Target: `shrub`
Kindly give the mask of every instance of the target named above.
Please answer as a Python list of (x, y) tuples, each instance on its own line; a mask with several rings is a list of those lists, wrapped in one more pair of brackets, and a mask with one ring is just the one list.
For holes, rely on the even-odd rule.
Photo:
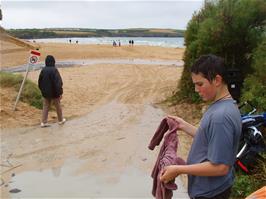
[(20, 85), (23, 80), (23, 76), (21, 75), (15, 75), (11, 73), (1, 72), (0, 73), (0, 83), (1, 87), (17, 87)]
[(255, 72), (247, 77), (244, 82), (244, 86), (243, 87), (241, 101), (250, 101), (258, 110), (259, 111), (266, 111), (266, 37), (265, 37), (262, 43), (254, 50), (253, 57), (252, 67)]
[(220, 0), (214, 1), (206, 0), (204, 6), (199, 12), (194, 14), (187, 27), (185, 34), (185, 40), (186, 50), (183, 58), (184, 60), (184, 69), (176, 94), (177, 95), (176, 99), (187, 101), (199, 102), (200, 101), (199, 97), (195, 94), (190, 75), (190, 67), (200, 55), (212, 53), (224, 58), (227, 69), (238, 69), (241, 73), (240, 78), (240, 82), (243, 82), (247, 75), (254, 72), (255, 68), (251, 66), (253, 51), (261, 42), (265, 34), (266, 6), (266, 0)]

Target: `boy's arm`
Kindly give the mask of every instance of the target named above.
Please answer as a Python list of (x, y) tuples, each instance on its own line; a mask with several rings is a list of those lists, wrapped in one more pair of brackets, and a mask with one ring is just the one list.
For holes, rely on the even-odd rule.
[(230, 166), (223, 164), (214, 164), (208, 161), (206, 162), (190, 165), (173, 165), (165, 167), (160, 177), (160, 180), (166, 183), (173, 179), (179, 175), (182, 174), (186, 174), (198, 176), (222, 176), (227, 174), (229, 170)]
[(175, 116), (167, 116), (170, 118), (174, 119), (178, 124), (178, 129), (183, 131), (190, 135), (190, 136), (194, 137), (196, 133), (197, 129), (196, 127), (182, 119), (182, 118)]

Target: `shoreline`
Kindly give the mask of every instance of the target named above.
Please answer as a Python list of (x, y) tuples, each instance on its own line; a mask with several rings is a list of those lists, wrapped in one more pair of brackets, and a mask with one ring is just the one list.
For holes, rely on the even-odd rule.
[[(128, 46), (132, 46), (130, 47), (137, 46), (163, 47), (168, 48), (185, 48), (184, 43), (184, 37), (62, 37), (60, 38), (47, 38), (31, 39), (25, 40), (25, 41), (33, 43), (53, 43), (70, 44), (75, 45), (79, 44), (84, 45), (88, 44), (93, 45), (109, 45), (113, 46), (113, 45), (115, 41), (115, 47)], [(134, 41), (134, 44), (131, 44), (130, 41)]]

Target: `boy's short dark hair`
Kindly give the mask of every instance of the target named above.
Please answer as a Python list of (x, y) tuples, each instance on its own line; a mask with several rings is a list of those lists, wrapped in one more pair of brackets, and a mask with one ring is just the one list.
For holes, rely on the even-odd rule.
[(191, 68), (191, 72), (197, 74), (201, 73), (205, 78), (211, 82), (211, 81), (215, 79), (216, 75), (220, 75), (222, 78), (224, 83), (227, 83), (226, 78), (226, 69), (224, 63), (224, 59), (215, 55), (211, 54), (207, 54), (209, 55), (204, 55), (200, 56), (192, 66)]

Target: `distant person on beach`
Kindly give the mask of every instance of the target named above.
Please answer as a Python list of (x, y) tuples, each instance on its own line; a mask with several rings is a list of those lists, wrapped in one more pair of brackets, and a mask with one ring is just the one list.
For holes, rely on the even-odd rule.
[(76, 40), (76, 44), (78, 44), (78, 40)]
[(46, 127), (50, 125), (47, 123), (48, 113), (52, 101), (54, 104), (56, 109), (58, 120), (60, 125), (65, 123), (67, 119), (63, 118), (62, 110), (60, 102), (62, 98), (63, 90), (63, 84), (62, 79), (59, 72), (55, 66), (55, 60), (53, 56), (52, 55), (48, 55), (45, 60), (45, 66), (42, 70), (39, 76), (38, 83), (39, 88), (41, 91), (43, 98), (43, 109), (42, 114), (41, 127)]
[(71, 39), (69, 39), (69, 43), (71, 43)]
[(117, 45), (115, 41), (113, 41), (113, 47), (117, 47), (115, 46)]
[(191, 70), (192, 80), (195, 86), (195, 91), (198, 92), (203, 100), (211, 102), (206, 112), (204, 113), (198, 128), (187, 122), (181, 118), (176, 116), (167, 116), (175, 119), (178, 125), (178, 129), (183, 131), (194, 138), (187, 160), (187, 165), (172, 165), (164, 168), (164, 170), (161, 174), (160, 180), (166, 183), (181, 174), (188, 174), (188, 193), (191, 199), (228, 199), (230, 195), (232, 186), (234, 181), (234, 165), (240, 137), (242, 125), (240, 112), (235, 102), (232, 98), (228, 90), (226, 80), (226, 71), (223, 59), (214, 55), (203, 55), (192, 65)]
[(132, 46), (134, 45), (134, 40), (129, 40), (129, 45)]
[(119, 39), (118, 43), (119, 47), (121, 47), (121, 43)]

